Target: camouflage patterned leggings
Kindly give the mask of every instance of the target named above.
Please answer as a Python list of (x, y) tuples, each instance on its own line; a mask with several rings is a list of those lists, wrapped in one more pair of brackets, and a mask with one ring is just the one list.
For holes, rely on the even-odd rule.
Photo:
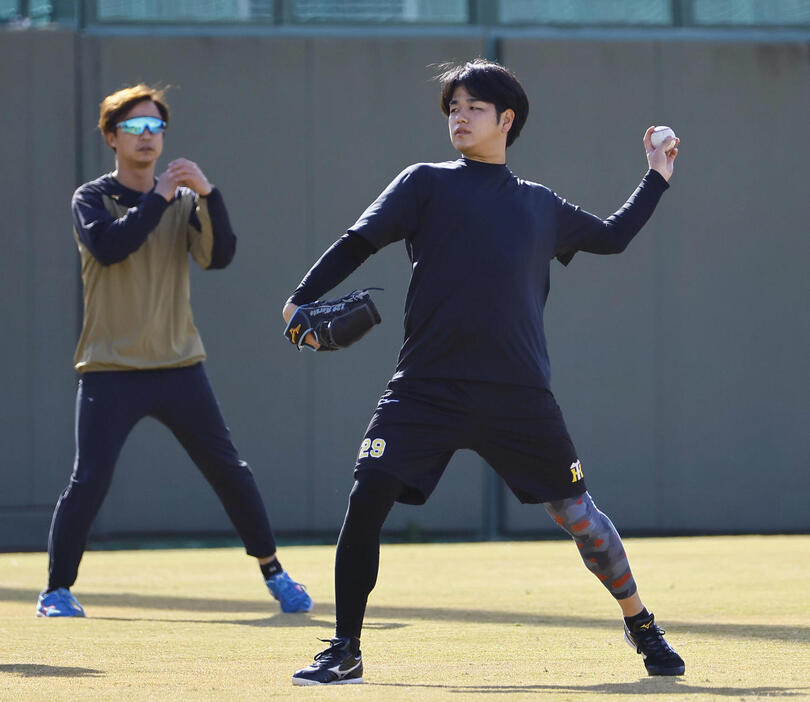
[(597, 509), (589, 494), (586, 492), (580, 496), (544, 503), (544, 507), (557, 524), (571, 536), (577, 544), (581, 556), (586, 566), (603, 584), (616, 599), (624, 599), (633, 595), (637, 589), (619, 534), (608, 517)]

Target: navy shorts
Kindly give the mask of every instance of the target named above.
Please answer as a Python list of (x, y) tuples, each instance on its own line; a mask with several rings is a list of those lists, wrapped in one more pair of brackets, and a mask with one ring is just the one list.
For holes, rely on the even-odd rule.
[(354, 475), (365, 470), (380, 470), (397, 478), (407, 487), (398, 501), (409, 504), (423, 504), (434, 490), (454, 452), (459, 449), (470, 449), (478, 453), (504, 480), (519, 500), (524, 503), (546, 502), (581, 495), (586, 489), (582, 469), (559, 408), (551, 392), (543, 389), (483, 382), (436, 379), (397, 379), (390, 382), (379, 402), (361, 444)]

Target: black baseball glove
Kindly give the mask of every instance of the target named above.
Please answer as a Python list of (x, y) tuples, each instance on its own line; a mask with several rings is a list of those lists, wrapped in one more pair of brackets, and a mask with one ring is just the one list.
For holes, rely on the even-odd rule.
[(367, 290), (380, 288), (368, 288), (354, 291), (338, 299), (308, 303), (298, 307), (284, 331), (284, 335), (300, 350), (304, 347), (315, 348), (304, 341), (307, 335), (312, 331), (319, 345), (318, 351), (333, 351), (348, 347), (362, 337), (375, 325), (381, 323), (381, 317)]

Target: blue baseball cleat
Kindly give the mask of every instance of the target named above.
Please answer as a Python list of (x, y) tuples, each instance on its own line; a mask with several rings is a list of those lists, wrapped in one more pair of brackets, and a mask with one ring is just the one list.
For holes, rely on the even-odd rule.
[(292, 580), (286, 571), (282, 571), (265, 581), (267, 586), (274, 598), (280, 602), (282, 611), (286, 613), (307, 612), (311, 611), (313, 607), (313, 603), (304, 586)]
[(86, 617), (84, 610), (70, 591), (66, 588), (59, 588), (50, 592), (42, 591), (39, 596), (36, 608), (36, 617)]

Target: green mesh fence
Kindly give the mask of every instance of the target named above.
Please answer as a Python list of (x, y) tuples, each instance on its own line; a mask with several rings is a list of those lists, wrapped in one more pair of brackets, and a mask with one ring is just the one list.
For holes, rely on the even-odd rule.
[(294, 0), (288, 4), (293, 20), (297, 22), (367, 22), (378, 23), (382, 22), (443, 23), (465, 23), (469, 21), (467, 0), (346, 0), (339, 2), (332, 0)]
[(506, 26), (639, 26), (662, 27), (678, 25), (712, 27), (810, 27), (810, 0), (48, 0), (0, 0), (0, 22), (23, 26), (40, 25), (55, 21), (66, 23), (138, 23), (197, 24), (211, 23), (322, 24), (413, 24), (460, 25), (483, 22)]
[(765, 26), (781, 25), (786, 26), (810, 26), (810, 0), (693, 0), (693, 22), (700, 25)]
[(519, 23), (530, 23), (576, 25), (665, 25), (673, 22), (672, 0), (615, 0), (608, 2), (604, 0), (501, 0), (499, 6), (499, 21), (506, 24)]

